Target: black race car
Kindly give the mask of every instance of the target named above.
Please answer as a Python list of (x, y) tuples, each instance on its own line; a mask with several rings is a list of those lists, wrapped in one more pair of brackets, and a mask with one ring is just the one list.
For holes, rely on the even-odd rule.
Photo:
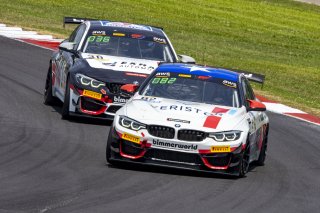
[(160, 62), (180, 62), (195, 63), (194, 59), (190, 57), (176, 54), (170, 41), (162, 29), (157, 27), (119, 22), (78, 18), (66, 17), (64, 23), (73, 23), (80, 24), (73, 32), (68, 39), (64, 40), (59, 46), (59, 50), (52, 55), (50, 62), (45, 85), (44, 100), (44, 104), (51, 105), (60, 100), (63, 101), (62, 118), (66, 119), (71, 115), (77, 115), (94, 117), (108, 119), (113, 119), (115, 112), (122, 107), (131, 96), (120, 93), (120, 87), (125, 84), (141, 84), (150, 73), (158, 66)]

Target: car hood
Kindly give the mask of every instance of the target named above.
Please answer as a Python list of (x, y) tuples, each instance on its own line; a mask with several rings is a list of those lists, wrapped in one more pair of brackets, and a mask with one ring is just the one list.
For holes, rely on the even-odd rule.
[(111, 83), (130, 84), (135, 83), (142, 84), (143, 82), (149, 75), (154, 69), (158, 67), (158, 61), (143, 60), (127, 58), (110, 56), (100, 55), (93, 54), (81, 53), (81, 57), (76, 60), (74, 64), (70, 70), (71, 73), (80, 73), (90, 77), (107, 83)]
[(174, 127), (174, 126), (182, 128), (210, 131), (227, 131), (236, 128), (241, 121), (245, 118), (246, 112), (245, 108), (235, 108), (224, 106), (199, 103), (152, 97), (136, 95), (116, 114), (120, 115), (123, 114), (126, 116), (143, 123), (148, 124), (161, 125)]

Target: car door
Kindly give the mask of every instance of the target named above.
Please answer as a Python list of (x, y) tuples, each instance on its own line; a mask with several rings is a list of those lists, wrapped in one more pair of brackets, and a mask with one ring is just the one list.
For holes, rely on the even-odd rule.
[[(249, 135), (251, 150), (250, 150), (251, 155), (254, 160), (259, 156), (260, 149), (262, 144), (263, 134), (263, 126), (261, 121), (263, 116), (263, 112), (257, 111), (248, 111), (247, 114), (247, 118), (250, 128), (250, 137)], [(250, 86), (249, 82), (246, 78), (242, 78), (242, 89), (244, 94), (245, 102), (246, 107), (249, 107), (249, 103), (245, 100), (256, 100), (256, 98), (253, 91), (251, 86)]]
[[(55, 84), (57, 93), (57, 97), (59, 97), (63, 102), (64, 98), (64, 97), (68, 72), (71, 66), (72, 66), (77, 55), (75, 55), (73, 51), (69, 51), (59, 49), (59, 50), (54, 59), (54, 62), (56, 66), (56, 76), (55, 74), (57, 84)], [(67, 40), (63, 41), (64, 42), (72, 42), (73, 44), (73, 50), (78, 50), (87, 27), (85, 24), (81, 24), (76, 28)]]

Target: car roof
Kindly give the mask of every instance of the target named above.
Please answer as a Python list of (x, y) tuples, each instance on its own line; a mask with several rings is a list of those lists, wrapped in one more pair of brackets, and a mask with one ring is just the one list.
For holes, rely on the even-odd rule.
[(124, 32), (130, 32), (150, 34), (161, 36), (164, 36), (162, 29), (157, 27), (145, 25), (136, 24), (123, 22), (116, 22), (104, 20), (98, 20), (100, 21), (93, 20), (95, 21), (89, 21), (92, 29), (101, 30), (108, 28), (111, 29), (116, 29), (120, 30)]
[(205, 66), (188, 64), (178, 63), (169, 63), (167, 64), (161, 64), (156, 70), (156, 72), (174, 72), (184, 74), (192, 74), (204, 76), (209, 76), (222, 79), (229, 80), (234, 82), (238, 82), (239, 77), (240, 73), (234, 72), (226, 69), (210, 67)]

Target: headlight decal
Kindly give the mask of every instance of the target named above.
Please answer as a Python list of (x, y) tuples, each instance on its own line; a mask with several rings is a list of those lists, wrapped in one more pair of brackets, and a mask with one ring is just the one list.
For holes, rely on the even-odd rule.
[(209, 137), (213, 139), (218, 142), (227, 142), (234, 141), (239, 139), (241, 135), (241, 131), (228, 131), (224, 132), (221, 132), (209, 133), (208, 136)]
[(141, 129), (146, 129), (146, 125), (136, 121), (124, 116), (120, 116), (119, 120), (119, 124), (123, 127), (136, 131), (140, 130)]
[(85, 86), (91, 86), (93, 88), (98, 88), (102, 86), (106, 86), (107, 85), (103, 82), (99, 81), (87, 76), (78, 73), (77, 75), (76, 73), (76, 79), (78, 82), (79, 83)]

